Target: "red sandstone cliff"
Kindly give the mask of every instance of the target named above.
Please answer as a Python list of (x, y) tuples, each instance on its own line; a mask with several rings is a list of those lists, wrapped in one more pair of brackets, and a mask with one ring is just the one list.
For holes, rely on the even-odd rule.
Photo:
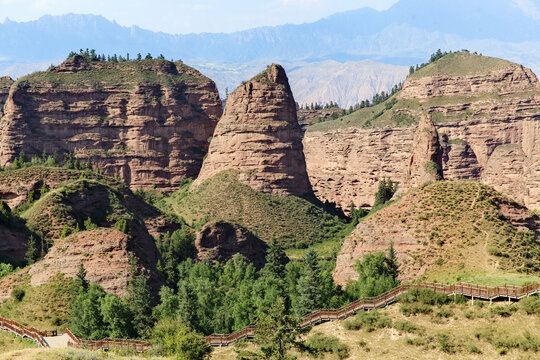
[[(208, 148), (208, 141), (222, 112), (222, 106), (215, 84), (195, 70), (181, 63), (162, 60), (143, 60), (117, 63), (90, 61), (76, 55), (51, 71), (35, 73), (20, 79), (12, 86), (4, 108), (4, 116), (0, 124), (0, 164), (9, 164), (20, 151), (24, 151), (28, 158), (44, 153), (60, 155), (71, 152), (84, 161), (89, 157), (94, 165), (110, 175), (118, 175), (133, 188), (156, 186), (166, 189), (174, 189), (183, 179), (196, 177)], [(2, 100), (2, 88), (0, 84), (0, 103)]]
[[(398, 182), (402, 185), (406, 183), (411, 154), (418, 143), (413, 139), (418, 125), (377, 125), (377, 121), (385, 117), (391, 120), (401, 114), (408, 114), (418, 121), (426, 111), (433, 119), (442, 149), (442, 169), (445, 179), (467, 179), (481, 181), (490, 185), (533, 209), (540, 209), (540, 86), (536, 77), (530, 70), (506, 61), (469, 54), (456, 54), (445, 60), (448, 64), (432, 64), (406, 80), (394, 106), (390, 109), (384, 109), (384, 113), (379, 119), (373, 118), (373, 126), (343, 125), (341, 120), (308, 128), (303, 141), (308, 173), (316, 195), (322, 200), (333, 201), (347, 210), (352, 202), (357, 206), (372, 205), (379, 180), (386, 177)], [(482, 67), (486, 62), (492, 69)], [(375, 110), (370, 109), (362, 110), (367, 113)]]
[(232, 169), (241, 170), (240, 180), (255, 189), (280, 195), (303, 195), (310, 194), (312, 190), (307, 175), (303, 150), (301, 130), (298, 123), (295, 102), (284, 69), (278, 65), (271, 65), (263, 72), (241, 86), (228, 98), (224, 113), (217, 126), (211, 142), (209, 152), (194, 186), (198, 186), (203, 181), (225, 170)]

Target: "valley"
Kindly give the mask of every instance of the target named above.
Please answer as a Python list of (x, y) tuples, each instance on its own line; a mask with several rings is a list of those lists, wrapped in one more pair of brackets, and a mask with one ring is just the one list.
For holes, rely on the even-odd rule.
[[(431, 358), (534, 357), (539, 351), (539, 295), (479, 298), (473, 293), (444, 293), (423, 289), (410, 289), (382, 310), (353, 310), (349, 318), (302, 328), (297, 319), (320, 309), (335, 309), (386, 293), (401, 285), (435, 282), (446, 284), (469, 282), (476, 286), (537, 285), (540, 280), (540, 111), (540, 86), (535, 73), (522, 65), (465, 51), (440, 54), (410, 73), (401, 86), (379, 102), (344, 110), (336, 107), (299, 111), (285, 67), (273, 63), (231, 92), (223, 105), (214, 82), (188, 65), (163, 59), (107, 57), (80, 50), (58, 65), (13, 81), (4, 77), (0, 83), (0, 102), (3, 106), (0, 128), (0, 316), (43, 330), (68, 328), (80, 339), (97, 341), (106, 338), (141, 339), (154, 344), (145, 356), (159, 358), (213, 359), (259, 358), (283, 341), (288, 351), (301, 359), (319, 356), (326, 358)], [(43, 350), (7, 337), (1, 338), (3, 359), (96, 357), (96, 353), (74, 348)], [(210, 334), (226, 334), (257, 324), (256, 338), (214, 350), (207, 344)], [(297, 349), (296, 339), (311, 349), (310, 355)], [(138, 358), (120, 351), (110, 358)], [(510, 334), (508, 329), (518, 324), (522, 332)]]

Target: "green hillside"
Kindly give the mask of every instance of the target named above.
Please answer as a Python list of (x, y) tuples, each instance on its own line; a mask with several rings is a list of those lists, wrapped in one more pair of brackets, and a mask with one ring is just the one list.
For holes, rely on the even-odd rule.
[(237, 171), (225, 171), (202, 183), (196, 189), (190, 190), (189, 183), (165, 200), (164, 204), (165, 208), (184, 218), (188, 223), (205, 222), (209, 220), (221, 220), (238, 223), (254, 233), (258, 237), (265, 241), (269, 241), (274, 238), (278, 240), (287, 247), (293, 247), (302, 248), (312, 244), (335, 239), (342, 239), (346, 230), (345, 222), (325, 212), (321, 205), (298, 197), (272, 195), (257, 191), (237, 180)]

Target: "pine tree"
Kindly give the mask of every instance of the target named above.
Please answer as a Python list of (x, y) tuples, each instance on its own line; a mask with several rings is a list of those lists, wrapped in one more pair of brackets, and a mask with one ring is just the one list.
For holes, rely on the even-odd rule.
[(303, 271), (298, 283), (298, 294), (299, 294), (296, 311), (297, 315), (302, 316), (322, 306), (323, 295), (321, 286), (322, 282), (319, 265), (318, 256), (314, 249), (309, 249), (303, 259)]
[(305, 350), (304, 342), (300, 339), (310, 328), (301, 329), (299, 319), (288, 314), (286, 308), (284, 299), (279, 297), (270, 308), (263, 311), (257, 322), (257, 330), (255, 339), (255, 343), (260, 347), (257, 352), (239, 351), (239, 358), (246, 359), (262, 359), (283, 360), (292, 359), (289, 353), (291, 349)]
[(265, 270), (266, 274), (273, 277), (277, 279), (284, 279), (285, 273), (285, 264), (287, 259), (284, 251), (282, 246), (273, 238), (269, 244), (268, 251), (266, 257), (266, 261)]
[(86, 277), (87, 273), (84, 266), (82, 262), (79, 265), (79, 269), (77, 275), (76, 280), (80, 288), (87, 292), (89, 285), (88, 279), (87, 281)]
[(25, 254), (25, 260), (28, 265), (35, 263), (39, 258), (39, 253), (36, 238), (32, 235), (31, 235), (28, 240), (27, 246), (27, 250)]
[(392, 242), (389, 247), (387, 256), (386, 260), (388, 268), (388, 274), (395, 279), (399, 278), (398, 277), (399, 271), (399, 267), (395, 250)]
[(152, 317), (151, 294), (150, 288), (147, 283), (148, 279), (148, 275), (140, 270), (134, 255), (130, 253), (129, 262), (130, 266), (129, 270), (130, 276), (128, 282), (128, 294), (125, 302), (128, 304), (133, 315), (133, 320), (134, 328), (139, 337), (145, 337), (149, 336), (153, 321)]

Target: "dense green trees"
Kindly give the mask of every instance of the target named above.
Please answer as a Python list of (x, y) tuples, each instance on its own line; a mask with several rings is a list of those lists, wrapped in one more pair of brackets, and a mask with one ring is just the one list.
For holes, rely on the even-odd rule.
[(397, 189), (398, 184), (389, 179), (385, 178), (379, 182), (378, 190), (375, 196), (374, 208), (383, 205), (391, 200)]
[(79, 293), (71, 305), (69, 328), (79, 337), (86, 339), (100, 339), (106, 337), (131, 338), (144, 338), (149, 337), (154, 321), (152, 315), (150, 287), (148, 287), (146, 274), (140, 271), (133, 257), (130, 257), (130, 277), (128, 287), (128, 294), (123, 300), (112, 294), (108, 294), (98, 285), (89, 283), (86, 277), (86, 271), (81, 263), (76, 279), (79, 285)]
[(347, 284), (346, 293), (350, 299), (356, 299), (364, 297), (370, 297), (379, 295), (399, 285), (397, 277), (398, 273), (398, 266), (393, 245), (388, 249), (388, 256), (382, 252), (378, 252), (364, 255), (362, 261), (356, 261), (355, 268), (359, 275), (359, 279), (355, 282), (351, 281)]
[(267, 265), (259, 271), (242, 256), (237, 255), (225, 264), (213, 263), (209, 261), (193, 262), (190, 258), (179, 265), (177, 292), (170, 287), (162, 288), (160, 292), (161, 303), (154, 309), (154, 316), (159, 319), (164, 318), (179, 318), (188, 326), (205, 334), (217, 332), (227, 333), (256, 322), (260, 315), (280, 298), (283, 298), (288, 312), (302, 315), (322, 306), (340, 306), (343, 300), (334, 284), (331, 275), (334, 265), (330, 262), (323, 262), (317, 258), (316, 253), (311, 251), (306, 254), (304, 263), (290, 262), (285, 265), (286, 260), (282, 247), (276, 242), (271, 242), (267, 257)]

